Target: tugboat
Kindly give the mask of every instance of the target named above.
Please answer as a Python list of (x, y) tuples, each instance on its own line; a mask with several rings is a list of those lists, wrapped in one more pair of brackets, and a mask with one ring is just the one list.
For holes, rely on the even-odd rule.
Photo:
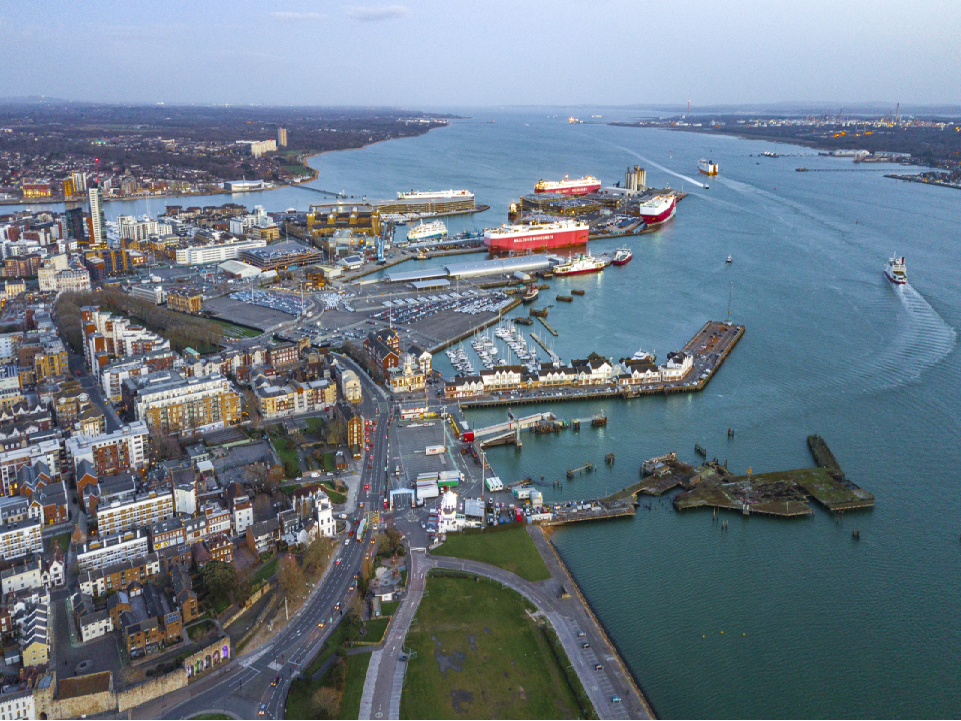
[(903, 285), (907, 283), (906, 266), (904, 257), (893, 257), (888, 260), (888, 263), (884, 271), (885, 277), (892, 283), (898, 285)]
[(632, 250), (625, 248), (617, 250), (614, 256), (613, 265), (618, 266), (626, 265), (632, 258)]
[(534, 302), (537, 298), (539, 294), (539, 289), (535, 283), (531, 283), (528, 287), (523, 296), (522, 299), (525, 304)]

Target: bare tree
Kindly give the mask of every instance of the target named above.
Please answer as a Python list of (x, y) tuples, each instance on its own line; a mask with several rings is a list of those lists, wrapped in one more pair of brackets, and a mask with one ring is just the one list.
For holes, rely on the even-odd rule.
[(328, 686), (323, 686), (314, 691), (311, 697), (311, 703), (312, 709), (318, 718), (337, 718), (340, 711), (342, 693), (336, 689)]
[(305, 597), (306, 582), (303, 572), (296, 558), (292, 554), (287, 554), (281, 558), (279, 565), (278, 576), (280, 587), (287, 598), (295, 601)]

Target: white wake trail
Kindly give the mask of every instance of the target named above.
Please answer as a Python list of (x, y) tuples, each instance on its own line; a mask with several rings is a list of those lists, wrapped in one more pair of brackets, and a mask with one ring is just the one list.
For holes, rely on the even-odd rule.
[(885, 349), (858, 374), (862, 378), (881, 381), (880, 389), (890, 389), (917, 381), (925, 371), (939, 363), (951, 353), (957, 343), (957, 332), (937, 312), (923, 296), (909, 284), (894, 287), (906, 315), (898, 324), (901, 328)]
[(626, 147), (622, 146), (606, 141), (598, 139), (601, 142), (623, 151), (635, 157), (651, 166), (655, 167), (664, 172), (686, 181), (690, 182), (699, 187), (708, 188), (700, 180), (683, 175), (672, 170)]

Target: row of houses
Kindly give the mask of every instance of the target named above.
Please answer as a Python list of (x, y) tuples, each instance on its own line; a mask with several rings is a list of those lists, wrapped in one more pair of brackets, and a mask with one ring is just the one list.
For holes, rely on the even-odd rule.
[(660, 367), (649, 361), (636, 361), (626, 358), (616, 364), (596, 354), (582, 360), (573, 360), (567, 367), (557, 363), (543, 363), (536, 372), (530, 373), (526, 367), (518, 365), (502, 366), (483, 370), (476, 375), (456, 377), (444, 382), (444, 396), (451, 399), (465, 398), (506, 392), (570, 386), (595, 386), (602, 385), (635, 386), (682, 381), (693, 369), (693, 357), (686, 352), (668, 353), (667, 361)]

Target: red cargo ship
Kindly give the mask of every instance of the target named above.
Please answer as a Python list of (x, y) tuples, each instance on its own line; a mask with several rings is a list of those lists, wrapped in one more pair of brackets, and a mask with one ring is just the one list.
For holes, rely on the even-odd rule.
[(550, 181), (542, 180), (535, 184), (535, 193), (554, 193), (568, 195), (582, 195), (594, 192), (600, 189), (602, 183), (595, 176), (587, 176), (571, 180), (566, 174), (563, 180), (559, 181)]
[(587, 223), (566, 219), (561, 221), (513, 225), (504, 225), (499, 228), (489, 229), (484, 232), (484, 243), (491, 251), (502, 252), (521, 250), (537, 250), (582, 245), (587, 244), (589, 231)]

